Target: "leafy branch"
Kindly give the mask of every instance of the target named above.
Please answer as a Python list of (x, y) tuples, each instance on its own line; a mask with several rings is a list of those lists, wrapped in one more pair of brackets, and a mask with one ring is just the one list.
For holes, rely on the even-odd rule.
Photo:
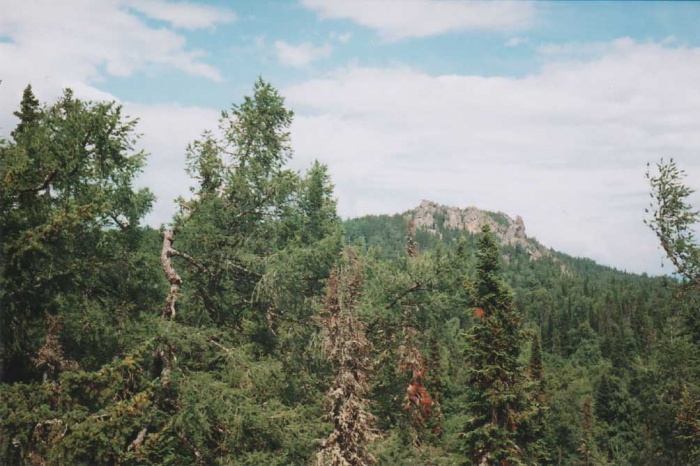
[(686, 176), (684, 170), (678, 168), (673, 159), (666, 163), (662, 159), (656, 166), (658, 174), (652, 173), (648, 165), (646, 176), (652, 188), (650, 195), (652, 199), (651, 206), (644, 211), (651, 214), (651, 218), (644, 221), (657, 235), (666, 254), (679, 273), (696, 285), (700, 287), (700, 246), (697, 242), (694, 228), (700, 220), (700, 212), (693, 209), (688, 199), (695, 191), (684, 184), (682, 179)]

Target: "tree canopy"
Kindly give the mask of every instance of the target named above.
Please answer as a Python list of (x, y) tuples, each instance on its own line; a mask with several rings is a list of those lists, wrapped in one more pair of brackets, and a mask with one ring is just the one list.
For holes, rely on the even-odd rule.
[[(248, 96), (222, 113), (218, 128), (206, 131), (186, 148), (186, 172), (197, 182), (169, 223), (156, 230), (142, 223), (155, 198), (148, 189), (134, 187), (148, 154), (137, 150), (137, 124), (117, 103), (80, 101), (69, 89), (54, 103), (42, 104), (27, 86), (16, 111), (18, 122), (9, 139), (0, 142), (0, 464), (108, 464), (337, 465), (696, 464), (700, 458), (700, 301), (698, 244), (694, 230), (700, 216), (689, 203), (691, 191), (673, 160), (648, 173), (653, 201), (647, 220), (679, 274), (675, 277), (652, 277), (625, 273), (553, 251), (535, 257), (521, 244), (502, 243), (488, 225), (475, 234), (451, 228), (445, 218), (437, 218), (433, 229), (419, 228), (411, 213), (340, 220), (328, 167), (316, 161), (303, 173), (290, 169), (292, 113), (275, 87), (259, 78)], [(487, 212), (496, 229), (509, 225), (506, 216)]]

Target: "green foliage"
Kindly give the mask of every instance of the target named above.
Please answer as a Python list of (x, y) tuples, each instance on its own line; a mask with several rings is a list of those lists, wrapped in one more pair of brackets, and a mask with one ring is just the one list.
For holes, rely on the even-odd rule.
[(694, 191), (683, 183), (684, 171), (678, 168), (672, 158), (667, 164), (662, 160), (657, 165), (658, 176), (653, 176), (649, 169), (646, 175), (652, 188), (650, 209), (645, 210), (652, 216), (644, 222), (656, 233), (667, 255), (679, 273), (696, 285), (700, 286), (700, 245), (696, 242), (694, 227), (700, 220), (700, 212), (694, 209), (688, 202), (688, 198)]
[[(114, 103), (81, 102), (68, 91), (53, 105), (41, 105), (28, 85), (16, 113), (19, 121), (10, 141), (0, 140), (0, 227), (3, 234), (0, 273), (0, 464), (150, 464), (303, 465), (313, 463), (430, 465), (475, 464), (696, 464), (700, 458), (700, 296), (697, 284), (698, 246), (692, 231), (699, 218), (688, 202), (691, 192), (674, 162), (658, 164), (658, 175), (649, 175), (653, 199), (649, 223), (684, 280), (628, 274), (553, 251), (532, 258), (528, 245), (499, 244), (489, 230), (476, 235), (447, 227), (445, 214), (435, 214), (435, 229), (414, 228), (409, 213), (340, 221), (327, 168), (316, 161), (304, 174), (289, 170), (291, 113), (273, 86), (258, 79), (251, 95), (222, 115), (217, 132), (207, 131), (187, 149), (187, 171), (198, 183), (175, 216), (168, 234), (138, 225), (154, 199), (147, 189), (135, 189), (132, 182), (145, 162), (145, 153), (134, 150), (136, 124)], [(502, 213), (487, 213), (500, 229), (511, 223)], [(169, 285), (168, 303), (174, 302), (175, 314), (162, 313)]]
[[(650, 464), (685, 463), (683, 449), (673, 439), (674, 402), (659, 382), (667, 377), (658, 373), (637, 372), (651, 359), (659, 356), (665, 344), (669, 349), (667, 353), (680, 355), (668, 364), (678, 375), (687, 373), (691, 363), (681, 368), (679, 358), (689, 357), (689, 347), (670, 349), (679, 343), (663, 342), (667, 331), (664, 323), (673, 316), (681, 324), (694, 322), (694, 295), (686, 293), (683, 299), (674, 300), (669, 280), (624, 273), (581, 259), (554, 252), (548, 257), (532, 260), (521, 247), (500, 246), (498, 256), (505, 259), (501, 274), (513, 289), (513, 306), (522, 313), (523, 327), (541, 335), (544, 379), (540, 385), (531, 376), (522, 383), (522, 398), (530, 401), (517, 435), (524, 446), (524, 461), (536, 464), (572, 464), (578, 460), (582, 437), (582, 412), (585, 401), (593, 398), (598, 382), (604, 370), (619, 377), (636, 426), (627, 429), (628, 423), (617, 424), (620, 434), (608, 437), (600, 433), (607, 425), (596, 420), (593, 408), (589, 445), (597, 464), (605, 464), (613, 456), (624, 464), (633, 457)], [(426, 309), (433, 318), (427, 328), (437, 329), (440, 363), (438, 388), (428, 392), (440, 399), (442, 433), (437, 443), (446, 452), (456, 452), (464, 440), (458, 435), (474, 417), (468, 414), (460, 333), (473, 327), (476, 318), (457, 310), (473, 307), (473, 301), (461, 284), (475, 269), (474, 247), (478, 238), (465, 232), (446, 229), (434, 232), (418, 229), (415, 234), (421, 252), (418, 259), (408, 260), (405, 255), (408, 231), (404, 216), (367, 216), (345, 222), (347, 236), (365, 248), (376, 261), (370, 268), (375, 281), (366, 284), (376, 304), (368, 316), (369, 336), (377, 349), (378, 371), (375, 377), (373, 397), (380, 427), (391, 434), (386, 443), (378, 442), (375, 451), (390, 452), (400, 439), (404, 448), (396, 461), (414, 461), (420, 454), (409, 447), (414, 438), (408, 435), (408, 425), (402, 421), (400, 401), (409, 380), (391, 363), (401, 357), (396, 349), (402, 345), (403, 309)], [(387, 312), (381, 310), (417, 282), (428, 284), (405, 295)], [(519, 358), (519, 367), (530, 363), (526, 346)], [(620, 450), (633, 448), (632, 457), (620, 456)], [(417, 274), (416, 262), (430, 265)]]
[(521, 318), (512, 302), (513, 298), (510, 290), (500, 275), (499, 252), (491, 230), (486, 224), (478, 241), (476, 275), (471, 286), (474, 304), (473, 313), (477, 320), (468, 336), (467, 361), (467, 403), (465, 407), (472, 417), (464, 429), (462, 449), (474, 463), (505, 462), (509, 464), (521, 464), (523, 460), (522, 448), (519, 444), (519, 428), (524, 420), (523, 415), (528, 409), (527, 402), (524, 398), (524, 373), (517, 360), (525, 338), (520, 326)]
[(135, 122), (124, 117), (119, 106), (109, 103), (90, 103), (75, 99), (69, 89), (53, 106), (41, 107), (27, 86), (18, 115), (20, 121), (13, 135), (14, 141), (0, 147), (0, 220), (3, 232), (0, 289), (0, 339), (2, 346), (0, 357), (0, 380), (23, 380), (38, 377), (29, 359), (41, 344), (44, 314), (65, 316), (63, 340), (67, 354), (84, 367), (96, 367), (109, 361), (113, 353), (122, 349), (119, 336), (113, 329), (128, 327), (126, 314), (134, 311), (134, 303), (148, 304), (158, 295), (149, 284), (154, 280), (154, 269), (145, 264), (149, 253), (139, 248), (148, 233), (139, 227), (139, 220), (150, 208), (153, 197), (147, 189), (135, 190), (132, 182), (144, 163), (145, 153), (132, 151), (135, 141)]

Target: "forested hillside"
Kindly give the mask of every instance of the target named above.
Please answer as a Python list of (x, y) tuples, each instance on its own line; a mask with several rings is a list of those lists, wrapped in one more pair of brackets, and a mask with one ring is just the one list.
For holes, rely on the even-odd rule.
[(56, 103), (41, 105), (28, 86), (15, 114), (20, 119), (9, 140), (0, 142), (0, 225), (2, 237), (0, 292), (0, 463), (37, 465), (94, 464), (349, 465), (560, 465), (699, 464), (700, 456), (700, 253), (691, 228), (699, 217), (686, 202), (690, 192), (673, 162), (658, 164), (659, 174), (649, 173), (653, 204), (648, 221), (679, 273), (673, 277), (650, 277), (626, 273), (552, 250), (525, 235), (523, 220), (474, 208), (462, 210), (426, 202), (406, 213), (340, 221), (328, 168), (315, 162), (304, 174), (289, 170), (291, 113), (276, 89), (259, 79), (251, 95), (221, 114), (219, 128), (204, 133), (187, 148), (187, 173), (198, 182), (168, 225), (156, 230), (141, 223), (155, 199), (148, 189), (135, 189), (134, 180), (147, 160), (136, 148), (138, 126), (114, 103), (80, 101), (68, 90)]

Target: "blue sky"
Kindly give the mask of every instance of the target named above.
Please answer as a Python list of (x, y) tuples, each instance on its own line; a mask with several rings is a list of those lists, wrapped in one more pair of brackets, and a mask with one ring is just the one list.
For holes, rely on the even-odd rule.
[(161, 0), (0, 0), (0, 135), (7, 136), (16, 122), (12, 114), (28, 81), (42, 100), (51, 101), (68, 85), (84, 98), (116, 100), (141, 121), (142, 145), (152, 156), (140, 182), (152, 188), (159, 200), (148, 220), (153, 226), (168, 221), (174, 211), (173, 198), (187, 194), (191, 183), (184, 171), (184, 147), (205, 129), (215, 129), (218, 113), (248, 93), (258, 75), (275, 84), (297, 115), (291, 133), (296, 155), (291, 167), (303, 171), (316, 158), (330, 166), (342, 216), (401, 212), (426, 199), (463, 207), (470, 205), (524, 217), (530, 235), (557, 249), (630, 271), (656, 273), (668, 272), (653, 234), (642, 223), (649, 193), (644, 176), (647, 163), (673, 156), (688, 173), (688, 182), (700, 190), (700, 18), (700, 2), (482, 2), (466, 0), (335, 0), (192, 2)]
[[(121, 79), (105, 73), (105, 87), (122, 99), (146, 103), (177, 102), (187, 105), (221, 106), (222, 98), (236, 101), (248, 91), (251, 82), (260, 74), (280, 87), (326, 73), (349, 63), (369, 67), (400, 63), (433, 74), (467, 74), (520, 77), (537, 72), (543, 63), (539, 48), (554, 44), (586, 44), (611, 41), (623, 37), (659, 42), (672, 37), (680, 44), (698, 47), (700, 39), (696, 22), (700, 17), (700, 2), (680, 2), (670, 5), (658, 2), (542, 2), (533, 4), (534, 15), (529, 25), (495, 30), (459, 30), (423, 37), (388, 41), (380, 31), (360, 25), (347, 18), (324, 18), (298, 1), (278, 1), (252, 2), (197, 2), (234, 12), (236, 20), (212, 27), (183, 32), (189, 47), (205, 52), (201, 61), (215, 66), (222, 74), (222, 82), (215, 83), (203, 81), (197, 85), (191, 74), (141, 70)], [(303, 66), (290, 66), (280, 62), (275, 51), (276, 41), (283, 41), (292, 45), (309, 44), (316, 47), (330, 46), (330, 53)], [(167, 27), (167, 23), (135, 11), (136, 15), (152, 28)], [(384, 0), (356, 0), (355, 4), (380, 3)]]

